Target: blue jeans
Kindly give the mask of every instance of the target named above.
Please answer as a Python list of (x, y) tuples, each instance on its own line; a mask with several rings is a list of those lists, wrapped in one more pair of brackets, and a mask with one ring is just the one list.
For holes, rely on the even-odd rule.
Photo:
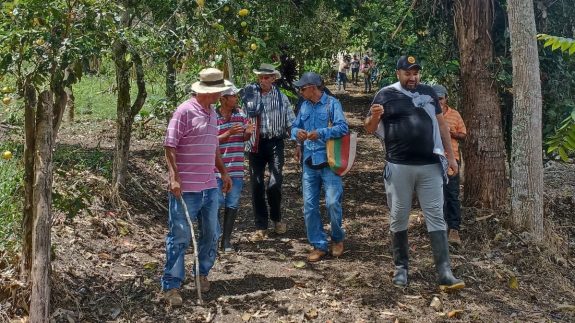
[(230, 191), (224, 194), (222, 190), (223, 182), (221, 178), (217, 178), (218, 185), (219, 189), (219, 208), (228, 208), (237, 209), (243, 186), (244, 181), (243, 177), (232, 177), (232, 187)]
[(308, 239), (311, 245), (315, 248), (324, 251), (328, 251), (328, 245), (327, 236), (323, 229), (319, 205), (320, 199), (320, 192), (323, 185), (325, 192), (326, 209), (331, 223), (331, 242), (339, 242), (344, 240), (345, 234), (342, 228), (342, 206), (343, 186), (341, 177), (335, 174), (328, 166), (321, 169), (313, 169), (303, 162), (303, 173), (302, 177), (304, 206), (304, 217)]
[[(184, 192), (183, 197), (187, 206), (190, 217), (198, 222), (199, 236), (197, 236), (198, 248), (199, 268), (201, 276), (207, 276), (215, 261), (217, 253), (217, 244), (220, 234), (220, 228), (218, 218), (218, 188), (213, 188), (198, 192)], [(190, 244), (191, 237), (191, 233), (184, 209), (180, 201), (170, 191), (169, 196), (169, 216), (168, 223), (169, 231), (166, 237), (166, 261), (164, 269), (164, 273), (161, 279), (161, 284), (164, 291), (171, 289), (180, 287), (185, 276), (184, 256)]]
[[(445, 220), (449, 229), (459, 230), (461, 221), (460, 202), (459, 198), (460, 184), (460, 178), (459, 172), (453, 176), (449, 176), (449, 180), (447, 184), (444, 183), (443, 189), (444, 195), (444, 199), (443, 212)], [(458, 161), (459, 167), (461, 163)]]

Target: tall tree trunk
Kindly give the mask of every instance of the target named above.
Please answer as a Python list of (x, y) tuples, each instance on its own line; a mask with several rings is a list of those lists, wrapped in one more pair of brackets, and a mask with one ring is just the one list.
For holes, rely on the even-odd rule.
[(30, 277), (32, 266), (32, 235), (34, 219), (33, 204), (34, 162), (35, 146), (37, 92), (33, 85), (26, 83), (24, 86), (25, 122), (25, 138), (24, 161), (24, 197), (23, 216), (21, 228), (22, 230), (22, 242), (23, 240), (22, 250), (20, 276), (21, 281), (27, 283)]
[(51, 91), (43, 91), (40, 96), (37, 111), (35, 168), (34, 177), (33, 208), (34, 212), (32, 274), (32, 291), (30, 309), (30, 322), (48, 322), (50, 309), (50, 257), (51, 235), (51, 199), (53, 171), (52, 159), (54, 115), (53, 99)]
[(463, 154), (466, 163), (465, 170), (464, 203), (468, 205), (493, 209), (507, 206), (509, 184), (506, 174), (506, 158), (503, 137), (501, 113), (498, 94), (489, 67), (493, 60), (493, 44), (491, 36), (492, 32), (493, 12), (492, 1), (478, 0), (455, 0), (455, 24), (460, 54), (460, 64), (463, 100), (462, 101), (462, 111), (469, 132), (464, 145)]
[[(128, 50), (126, 41), (117, 41), (113, 47), (113, 54), (116, 67), (116, 79), (118, 91), (117, 106), (117, 128), (115, 148), (115, 155), (113, 165), (113, 173), (112, 184), (115, 192), (120, 192), (120, 189), (125, 186), (127, 174), (127, 169), (132, 129), (134, 118), (139, 112), (143, 106), (147, 95), (144, 78), (143, 65), (140, 56), (136, 53), (131, 53), (132, 59), (131, 63), (127, 59)], [(130, 71), (133, 63), (136, 71), (136, 82), (138, 90), (136, 99), (133, 105), (130, 105)]]
[[(168, 101), (170, 108), (174, 108), (178, 105), (176, 86), (177, 71), (176, 70), (175, 64), (177, 60), (175, 54), (166, 60), (166, 97)], [(167, 116), (167, 117), (169, 121), (170, 116)]]
[(511, 206), (512, 220), (515, 227), (529, 229), (537, 241), (542, 241), (544, 237), (543, 224), (543, 172), (542, 149), (542, 101), (539, 62), (533, 1), (509, 0), (507, 9), (509, 20), (513, 73), (513, 115), (511, 161)]

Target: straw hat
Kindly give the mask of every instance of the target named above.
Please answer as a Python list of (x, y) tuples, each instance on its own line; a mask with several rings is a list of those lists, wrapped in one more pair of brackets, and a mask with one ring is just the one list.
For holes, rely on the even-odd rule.
[(193, 83), (191, 89), (196, 93), (200, 94), (204, 94), (222, 92), (228, 89), (233, 85), (229, 80), (224, 80), (223, 72), (215, 68), (207, 68), (200, 71), (199, 74), (200, 81)]

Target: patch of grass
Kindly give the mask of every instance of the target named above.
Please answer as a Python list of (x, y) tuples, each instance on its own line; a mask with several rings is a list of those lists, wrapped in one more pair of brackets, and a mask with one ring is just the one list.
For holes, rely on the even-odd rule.
[(4, 142), (0, 144), (0, 153), (7, 150), (11, 151), (13, 155), (12, 159), (8, 160), (0, 159), (0, 254), (15, 254), (19, 248), (20, 234), (21, 236), (20, 227), (22, 217), (23, 199), (23, 173), (24, 171), (22, 162), (23, 151), (23, 147), (13, 142)]
[(109, 151), (97, 149), (86, 149), (74, 146), (60, 145), (54, 155), (54, 170), (65, 175), (65, 172), (69, 171), (78, 172), (87, 171), (104, 177), (110, 179), (112, 176), (113, 151)]
[[(81, 120), (102, 120), (115, 119), (117, 102), (116, 84), (114, 76), (102, 75), (98, 76), (86, 75), (78, 83), (73, 86), (76, 110), (76, 117)], [(142, 116), (147, 116), (152, 113), (159, 102), (165, 100), (165, 86), (162, 81), (151, 78), (146, 78), (146, 90), (148, 94), (146, 101), (141, 111)], [(135, 83), (133, 83), (131, 89), (131, 101), (135, 99), (137, 92)]]

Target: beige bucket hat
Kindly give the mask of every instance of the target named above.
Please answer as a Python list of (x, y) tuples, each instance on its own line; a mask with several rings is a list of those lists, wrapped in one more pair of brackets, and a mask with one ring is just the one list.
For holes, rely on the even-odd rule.
[(229, 89), (233, 84), (229, 81), (224, 79), (223, 72), (218, 69), (214, 68), (207, 68), (199, 71), (199, 75), (200, 81), (193, 83), (191, 88), (195, 93), (204, 94), (222, 92)]

